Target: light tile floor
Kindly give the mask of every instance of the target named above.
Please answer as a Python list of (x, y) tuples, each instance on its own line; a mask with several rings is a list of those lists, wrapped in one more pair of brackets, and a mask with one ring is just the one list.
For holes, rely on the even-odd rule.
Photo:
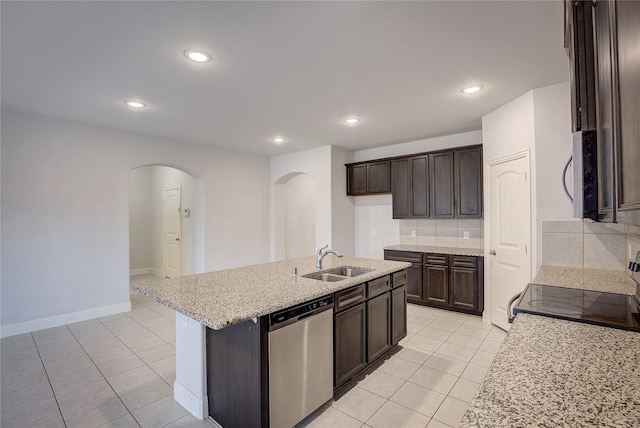
[[(175, 379), (175, 312), (137, 294), (131, 293), (131, 312), (0, 339), (0, 426), (4, 428), (111, 427), (115, 428), (140, 427), (212, 427), (207, 421), (198, 421), (173, 400), (173, 383)], [(408, 336), (401, 342), (402, 348), (337, 401), (329, 403), (305, 421), (302, 426), (339, 428), (360, 427), (456, 427), (484, 376), (506, 334), (502, 330), (481, 322), (480, 318), (414, 305), (408, 305)], [(145, 279), (149, 276), (137, 276), (132, 281)]]

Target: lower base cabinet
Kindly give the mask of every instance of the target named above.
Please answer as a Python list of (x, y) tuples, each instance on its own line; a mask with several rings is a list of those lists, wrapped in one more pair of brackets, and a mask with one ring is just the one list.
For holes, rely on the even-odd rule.
[(360, 303), (335, 315), (334, 322), (334, 386), (336, 387), (341, 385), (350, 379), (364, 368), (367, 364), (366, 341), (366, 307), (365, 303)]
[(407, 269), (407, 278), (406, 282), (408, 302), (478, 315), (481, 315), (484, 308), (484, 258), (480, 256), (471, 256), (415, 252), (409, 251), (385, 250), (385, 260), (407, 261), (412, 263), (412, 267)]
[(401, 271), (389, 276), (373, 280), (363, 285), (359, 285), (335, 294), (334, 343), (334, 383), (336, 391), (364, 370), (369, 365), (389, 352), (407, 333), (407, 290), (406, 285), (407, 271)]

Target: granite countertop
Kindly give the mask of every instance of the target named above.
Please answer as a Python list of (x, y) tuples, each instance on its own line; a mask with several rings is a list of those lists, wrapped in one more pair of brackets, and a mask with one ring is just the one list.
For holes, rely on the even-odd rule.
[(626, 271), (582, 268), (561, 266), (541, 265), (536, 276), (532, 282), (538, 284), (580, 289), (632, 295), (636, 293), (636, 284)]
[(429, 246), (403, 244), (395, 245), (384, 247), (385, 250), (407, 251), (412, 252), (430, 253), (471, 256), (484, 256), (484, 250), (480, 248), (461, 248), (451, 247)]
[[(319, 298), (364, 282), (410, 267), (411, 263), (403, 262), (344, 257), (340, 258), (330, 255), (323, 259), (323, 271), (337, 266), (355, 266), (374, 270), (364, 274), (337, 282), (326, 282), (305, 278), (301, 276), (315, 271), (315, 256), (256, 265), (168, 279), (162, 279), (137, 283), (132, 285), (133, 290), (189, 317), (213, 329), (219, 329), (255, 318), (314, 299)], [(292, 276), (292, 267), (297, 267), (298, 275)]]
[(640, 333), (521, 313), (516, 318), (475, 397), (461, 422), (461, 428), (486, 427), (637, 427), (640, 419)]

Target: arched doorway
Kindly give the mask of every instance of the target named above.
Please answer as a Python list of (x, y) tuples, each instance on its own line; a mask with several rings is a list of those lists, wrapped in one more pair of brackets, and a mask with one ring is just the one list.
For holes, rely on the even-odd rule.
[(275, 259), (279, 260), (314, 255), (316, 246), (316, 200), (317, 196), (316, 179), (310, 175), (303, 173), (291, 173), (282, 177), (276, 182), (274, 191), (275, 201)]
[(203, 191), (200, 178), (174, 167), (159, 165), (149, 165), (130, 170), (129, 235), (130, 276), (151, 275), (162, 277), (188, 275), (201, 271), (203, 264), (203, 250), (202, 241), (199, 237), (203, 236)]

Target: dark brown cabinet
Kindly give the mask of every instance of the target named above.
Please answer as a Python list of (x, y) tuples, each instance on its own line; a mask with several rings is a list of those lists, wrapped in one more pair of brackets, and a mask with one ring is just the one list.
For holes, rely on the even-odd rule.
[(334, 370), (335, 375), (334, 386), (337, 387), (343, 384), (350, 379), (367, 365), (366, 340), (366, 308), (365, 303), (360, 303), (335, 315), (334, 324), (334, 341), (335, 345)]
[(449, 301), (449, 277), (448, 256), (436, 254), (425, 254), (424, 274), (425, 302), (429, 303), (433, 303), (437, 305), (447, 305)]
[(429, 217), (430, 208), (429, 193), (429, 155), (423, 155), (407, 158), (395, 159), (391, 161), (391, 172), (393, 203), (393, 218), (397, 219), (406, 218), (424, 218)]
[[(448, 309), (478, 315), (482, 313), (484, 305), (484, 257), (411, 252), (407, 251), (385, 250), (384, 258), (388, 260), (409, 261), (413, 263), (412, 267), (407, 270), (406, 289), (407, 288), (407, 302)], [(415, 270), (421, 271), (421, 275), (411, 275)], [(424, 262), (419, 265), (418, 258)]]
[(410, 192), (410, 183), (411, 179), (409, 166), (410, 162), (408, 158), (404, 158), (402, 159), (396, 159), (391, 161), (391, 182), (392, 196), (392, 217), (396, 219), (411, 218)]
[[(384, 355), (406, 335), (406, 271), (402, 271), (389, 276), (381, 277), (335, 294), (334, 345), (334, 388), (339, 389), (369, 365)], [(392, 289), (392, 281), (396, 284)]]
[(572, 120), (572, 126), (573, 132), (596, 129), (596, 98), (594, 45), (593, 28), (593, 0), (565, 0), (565, 48), (569, 57), (570, 68)]
[(482, 147), (475, 147), (468, 149), (458, 150), (454, 152), (455, 201), (456, 217), (461, 218), (475, 218), (482, 217), (482, 193), (482, 167)]
[(347, 195), (361, 195), (383, 193), (387, 193), (391, 192), (390, 160), (382, 160), (363, 163), (351, 164), (347, 164)]
[(431, 217), (438, 218), (451, 218), (455, 216), (454, 207), (454, 152), (444, 152), (430, 155), (429, 161), (430, 177), (430, 199)]
[(372, 362), (382, 355), (391, 348), (391, 334), (390, 330), (391, 326), (390, 320), (391, 312), (391, 302), (390, 293), (387, 292), (367, 301), (367, 353), (368, 361)]

